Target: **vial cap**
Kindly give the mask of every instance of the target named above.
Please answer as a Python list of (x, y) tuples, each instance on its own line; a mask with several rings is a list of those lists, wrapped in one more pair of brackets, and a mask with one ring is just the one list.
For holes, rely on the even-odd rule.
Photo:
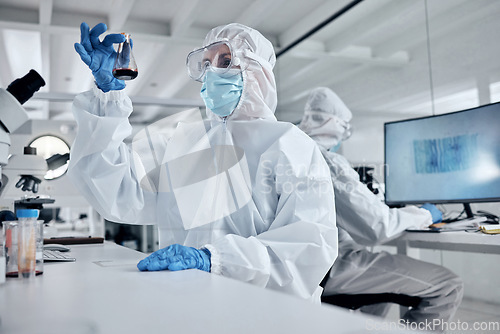
[(19, 209), (15, 211), (18, 218), (38, 218), (39, 212), (39, 210), (35, 209)]

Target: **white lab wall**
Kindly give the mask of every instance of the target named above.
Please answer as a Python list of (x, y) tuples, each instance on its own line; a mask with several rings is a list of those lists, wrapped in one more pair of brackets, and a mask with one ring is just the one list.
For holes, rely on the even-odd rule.
[(375, 177), (381, 182), (383, 182), (384, 146), (384, 123), (390, 121), (395, 120), (394, 117), (360, 116), (355, 115), (351, 123), (353, 130), (352, 136), (342, 144), (339, 152), (345, 156), (352, 164), (353, 166), (364, 165), (370, 166), (375, 168)]

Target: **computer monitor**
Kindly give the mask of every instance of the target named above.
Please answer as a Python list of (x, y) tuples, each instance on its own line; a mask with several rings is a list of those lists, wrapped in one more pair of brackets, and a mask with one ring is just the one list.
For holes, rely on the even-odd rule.
[(385, 139), (385, 200), (387, 205), (396, 205), (430, 203), (464, 203), (467, 216), (472, 217), (469, 202), (491, 202), (500, 201), (500, 102), (465, 110), (432, 116), (385, 123), (384, 127)]

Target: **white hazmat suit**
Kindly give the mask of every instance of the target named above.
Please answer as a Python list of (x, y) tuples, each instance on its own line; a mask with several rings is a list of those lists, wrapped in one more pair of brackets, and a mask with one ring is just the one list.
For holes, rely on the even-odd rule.
[(320, 283), (337, 256), (337, 231), (335, 221), (334, 195), (328, 168), (320, 151), (312, 140), (292, 124), (277, 121), (274, 115), (277, 99), (273, 69), (275, 58), (272, 44), (257, 31), (238, 23), (215, 28), (206, 36), (204, 46), (222, 40), (229, 41), (238, 55), (242, 55), (243, 92), (237, 108), (225, 119), (207, 110), (208, 121), (175, 120), (176, 126), (172, 133), (151, 127), (142, 132), (142, 136), (127, 146), (123, 141), (132, 133), (128, 117), (132, 111), (131, 101), (123, 91), (102, 92), (96, 87), (77, 96), (74, 101), (73, 110), (79, 129), (71, 153), (69, 174), (76, 185), (98, 212), (110, 221), (143, 224), (158, 224), (160, 248), (176, 243), (197, 248), (205, 247), (211, 252), (211, 272), (319, 302), (321, 292)]
[[(310, 92), (303, 117), (299, 127), (317, 142), (329, 166), (335, 191), (336, 212), (339, 235), (339, 255), (327, 278), (323, 296), (339, 294), (371, 294), (392, 293), (423, 298), (418, 307), (411, 309), (405, 314), (404, 319), (414, 322), (436, 319), (450, 320), (461, 302), (463, 291), (462, 281), (446, 268), (400, 255), (392, 255), (386, 252), (372, 253), (365, 247), (381, 244), (400, 235), (405, 229), (418, 228), (432, 224), (431, 214), (427, 210), (412, 206), (401, 208), (389, 208), (360, 181), (358, 174), (344, 157), (328, 150), (341, 142), (349, 128), (349, 122), (352, 117), (351, 112), (336, 94), (327, 87), (317, 87)], [(379, 304), (374, 306), (364, 307), (364, 311), (379, 315), (385, 315), (390, 304)]]

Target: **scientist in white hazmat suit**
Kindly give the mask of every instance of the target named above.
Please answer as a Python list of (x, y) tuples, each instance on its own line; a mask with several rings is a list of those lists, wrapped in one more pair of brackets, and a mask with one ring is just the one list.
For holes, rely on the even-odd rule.
[[(434, 205), (428, 204), (421, 208), (414, 206), (399, 208), (389, 208), (359, 180), (359, 175), (342, 155), (335, 152), (343, 141), (350, 136), (350, 128), (351, 112), (339, 97), (327, 87), (318, 87), (310, 91), (306, 104), (304, 115), (298, 127), (316, 141), (329, 165), (335, 192), (336, 214), (339, 233), (339, 256), (324, 282), (323, 298), (338, 294), (374, 294), (391, 293), (422, 298), (418, 306), (410, 309), (402, 318), (412, 322), (424, 322), (428, 320), (438, 319), (449, 321), (460, 304), (463, 294), (463, 284), (460, 278), (444, 267), (420, 261), (401, 255), (393, 255), (386, 252), (372, 253), (365, 247), (381, 244), (400, 235), (405, 230), (411, 228), (421, 228), (439, 222), (442, 216), (440, 211)], [(386, 314), (390, 305), (385, 303), (365, 307), (362, 311), (382, 316)]]
[(143, 224), (157, 224), (159, 228), (160, 249), (137, 264), (140, 270), (178, 270), (196, 268), (318, 302), (322, 289), (318, 286), (337, 257), (337, 236), (333, 190), (329, 170), (315, 142), (292, 124), (277, 121), (274, 114), (277, 103), (277, 94), (273, 68), (276, 60), (272, 44), (257, 31), (240, 24), (230, 24), (215, 28), (208, 33), (202, 48), (192, 51), (187, 58), (188, 75), (201, 83), (201, 95), (207, 107), (206, 122), (189, 115), (184, 121), (174, 117), (176, 126), (173, 132), (163, 131), (161, 126), (148, 128), (128, 146), (123, 141), (132, 133), (128, 118), (132, 111), (131, 99), (123, 92), (124, 82), (113, 78), (111, 72), (114, 53), (113, 44), (124, 41), (120, 34), (109, 34), (101, 42), (98, 37), (107, 29), (103, 23), (90, 30), (84, 22), (81, 27), (82, 40), (74, 45), (81, 58), (92, 70), (96, 85), (93, 89), (76, 96), (72, 109), (78, 124), (78, 133), (71, 151), (69, 174), (76, 185), (98, 212), (110, 221)]

